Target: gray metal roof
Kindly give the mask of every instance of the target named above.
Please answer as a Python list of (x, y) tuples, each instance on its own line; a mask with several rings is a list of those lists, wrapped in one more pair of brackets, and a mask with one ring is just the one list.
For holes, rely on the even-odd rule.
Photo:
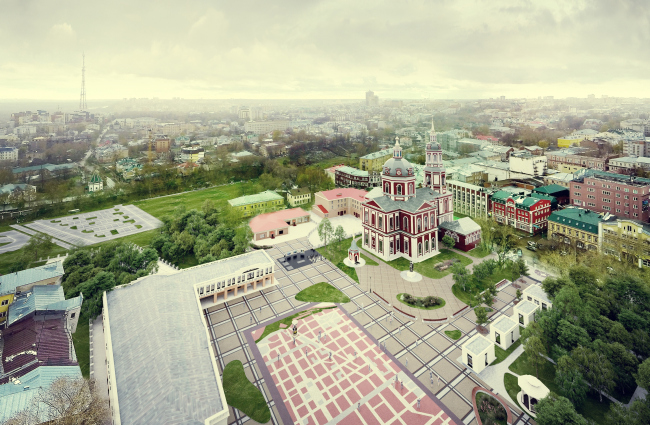
[(464, 217), (457, 220), (449, 221), (441, 223), (439, 227), (454, 231), (461, 234), (466, 235), (475, 231), (480, 231), (481, 227), (469, 217)]
[(0, 277), (0, 295), (15, 293), (17, 287), (63, 275), (64, 274), (63, 261), (59, 261), (14, 273), (10, 273)]
[(515, 306), (515, 310), (521, 311), (521, 312), (525, 314), (529, 314), (531, 313), (539, 307), (533, 303), (529, 301), (526, 300), (519, 303)]
[(513, 328), (517, 326), (517, 323), (508, 317), (507, 316), (503, 316), (489, 326), (493, 327), (492, 328), (500, 332), (504, 333), (509, 331)]
[(180, 272), (169, 276), (157, 275), (148, 276), (130, 285), (116, 288), (107, 294), (107, 299), (115, 375), (121, 422), (127, 424), (188, 424), (203, 425), (205, 420), (228, 407), (221, 404), (220, 391), (212, 361), (207, 334), (193, 287), (200, 279), (216, 277), (224, 272), (222, 262), (216, 262), (185, 272)]
[(9, 307), (8, 312), (7, 325), (10, 325), (33, 312), (45, 310), (58, 311), (66, 311), (81, 306), (83, 299), (83, 295), (65, 300), (63, 288), (59, 285), (36, 285), (29, 291), (16, 296), (13, 303)]
[(475, 355), (479, 355), (485, 351), (489, 346), (494, 345), (491, 341), (479, 334), (478, 334), (465, 344), (467, 351)]
[(426, 202), (430, 202), (441, 196), (439, 193), (429, 188), (421, 188), (416, 189), (415, 196), (405, 201), (393, 201), (390, 197), (385, 195), (381, 197), (374, 198), (370, 202), (374, 201), (384, 212), (392, 211), (400, 209), (414, 213)]

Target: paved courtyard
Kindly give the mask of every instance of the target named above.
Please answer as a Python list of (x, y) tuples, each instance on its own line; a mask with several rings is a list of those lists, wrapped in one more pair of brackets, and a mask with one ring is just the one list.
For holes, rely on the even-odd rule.
[[(385, 356), (390, 356), (400, 369), (412, 373), (413, 381), (425, 386), (446, 410), (457, 417), (464, 424), (477, 424), (472, 407), (472, 390), (478, 386), (493, 390), (491, 386), (459, 362), (462, 344), (476, 334), (476, 317), (471, 309), (441, 324), (426, 324), (419, 320), (412, 320), (400, 314), (395, 314), (393, 308), (365, 290), (328, 261), (320, 261), (288, 272), (277, 263), (275, 274), (277, 285), (212, 307), (206, 316), (218, 366), (222, 370), (231, 360), (240, 360), (250, 381), (260, 389), (271, 410), (271, 424), (285, 424), (281, 410), (286, 405), (273, 381), (264, 375), (269, 372), (266, 364), (255, 357), (255, 344), (250, 344), (246, 336), (265, 322), (273, 321), (311, 306), (295, 299), (294, 294), (315, 283), (328, 282), (343, 292), (352, 300), (340, 307), (366, 336), (386, 348)], [(491, 319), (512, 313), (514, 289), (509, 286), (499, 291)], [(266, 251), (277, 261), (285, 252), (309, 248), (309, 241), (305, 238), (278, 245)], [(230, 408), (229, 424), (255, 424), (252, 420), (235, 409)], [(534, 423), (514, 405), (509, 405), (517, 425)], [(461, 330), (461, 338), (453, 341), (444, 331)], [(374, 409), (372, 400), (364, 406)], [(366, 423), (383, 423), (374, 421), (367, 417)], [(372, 415), (380, 415), (383, 409), (378, 410)], [(385, 400), (380, 405), (388, 407)], [(526, 283), (536, 283), (529, 279)]]
[(24, 225), (29, 228), (52, 236), (52, 237), (77, 246), (85, 246), (150, 230), (161, 226), (162, 222), (134, 205), (117, 205), (113, 208), (86, 213), (72, 215), (46, 220), (38, 220)]
[[(286, 420), (298, 425), (321, 425), (329, 423), (358, 424), (366, 423), (415, 424), (461, 424), (457, 417), (455, 422), (443, 410), (435, 397), (424, 385), (402, 370), (401, 365), (385, 352), (342, 310), (335, 307), (296, 321), (298, 333), (294, 343), (291, 329), (280, 330), (268, 336), (257, 344), (262, 360), (266, 366), (290, 417)], [(252, 333), (254, 338), (263, 331), (262, 327)]]

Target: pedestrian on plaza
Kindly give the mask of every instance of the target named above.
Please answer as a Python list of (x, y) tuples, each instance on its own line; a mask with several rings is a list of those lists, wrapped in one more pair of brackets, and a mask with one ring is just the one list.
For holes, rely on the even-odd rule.
[(420, 409), (420, 398), (418, 398), (417, 401), (417, 408)]
[(330, 350), (329, 355), (329, 356), (330, 361), (332, 357), (332, 353)]

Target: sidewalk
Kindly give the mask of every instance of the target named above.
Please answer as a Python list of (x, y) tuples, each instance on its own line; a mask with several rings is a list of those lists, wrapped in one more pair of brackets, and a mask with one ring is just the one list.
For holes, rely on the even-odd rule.
[(507, 400), (511, 401), (514, 406), (517, 406), (516, 400), (511, 399), (506, 390), (504, 383), (504, 376), (506, 372), (518, 377), (519, 375), (509, 370), (509, 366), (524, 352), (523, 345), (519, 345), (504, 361), (496, 365), (486, 367), (478, 376), (486, 383), (493, 388), (492, 392), (499, 394)]

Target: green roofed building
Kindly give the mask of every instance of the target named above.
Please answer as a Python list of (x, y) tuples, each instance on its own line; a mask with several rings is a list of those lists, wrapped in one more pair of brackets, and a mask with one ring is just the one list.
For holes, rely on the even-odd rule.
[(244, 217), (255, 215), (262, 212), (266, 212), (275, 211), (280, 209), (284, 209), (284, 198), (280, 195), (273, 191), (267, 190), (267, 191), (252, 195), (247, 195), (237, 198), (229, 200), (228, 202), (232, 207), (242, 211)]
[(549, 216), (551, 212), (551, 199), (545, 196), (533, 197), (535, 196), (514, 195), (509, 192), (501, 190), (495, 193), (491, 197), (491, 211), (493, 219), (502, 224), (512, 226), (520, 230), (533, 234), (541, 232), (545, 230), (547, 226)]
[(555, 197), (559, 205), (564, 205), (570, 203), (570, 193), (569, 189), (560, 185), (556, 184), (551, 184), (539, 187), (533, 190), (533, 194), (543, 194), (549, 196)]
[(549, 216), (548, 239), (557, 241), (561, 244), (573, 247), (579, 250), (590, 250), (594, 251), (598, 250), (599, 242), (599, 223), (603, 221), (607, 222), (616, 220), (616, 217), (609, 214), (605, 215), (582, 208), (573, 207), (569, 207), (562, 210), (555, 211)]

